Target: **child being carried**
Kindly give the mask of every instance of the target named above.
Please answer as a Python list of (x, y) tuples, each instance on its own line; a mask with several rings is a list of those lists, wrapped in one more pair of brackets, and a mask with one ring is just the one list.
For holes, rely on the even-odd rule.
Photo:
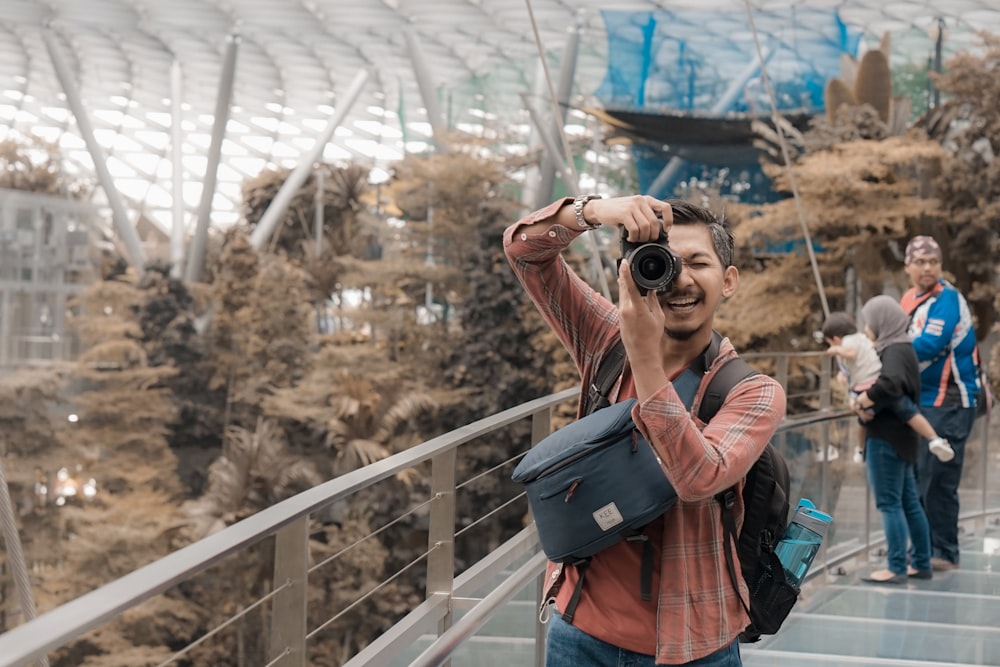
[[(866, 334), (858, 332), (854, 317), (843, 311), (832, 313), (827, 319), (821, 331), (828, 346), (827, 354), (837, 357), (841, 373), (848, 389), (848, 396), (852, 410), (855, 406), (857, 397), (873, 385), (881, 371), (881, 361), (870, 338)], [(891, 405), (881, 408), (892, 411), (898, 418), (927, 440), (931, 453), (944, 463), (955, 457), (954, 452), (947, 440), (940, 437), (929, 422), (920, 412), (918, 407), (910, 397), (901, 394)], [(874, 410), (868, 409), (867, 413), (874, 417)]]

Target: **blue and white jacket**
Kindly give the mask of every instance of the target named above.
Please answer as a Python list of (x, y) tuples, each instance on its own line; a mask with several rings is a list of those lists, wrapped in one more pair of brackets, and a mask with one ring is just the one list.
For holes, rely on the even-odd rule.
[(970, 309), (964, 297), (953, 285), (942, 279), (931, 291), (920, 293), (913, 287), (902, 296), (900, 304), (911, 317), (909, 331), (921, 369), (921, 386), (920, 405), (929, 407), (952, 406), (975, 407), (979, 383), (976, 338)]

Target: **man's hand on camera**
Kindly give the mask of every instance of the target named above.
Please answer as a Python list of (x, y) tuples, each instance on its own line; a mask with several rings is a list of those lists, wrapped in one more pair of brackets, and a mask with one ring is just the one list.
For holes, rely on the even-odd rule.
[(626, 227), (629, 233), (629, 242), (647, 242), (656, 240), (659, 235), (661, 221), (657, 214), (662, 217), (663, 228), (667, 229), (672, 223), (672, 212), (669, 204), (650, 196), (642, 195), (633, 195), (623, 197), (593, 200), (587, 203), (584, 212), (587, 222)]
[(660, 342), (663, 338), (664, 316), (655, 292), (647, 292), (645, 296), (641, 296), (632, 275), (628, 261), (624, 261), (618, 269), (618, 296), (622, 341), (633, 367), (650, 364), (659, 367), (663, 362), (660, 356)]

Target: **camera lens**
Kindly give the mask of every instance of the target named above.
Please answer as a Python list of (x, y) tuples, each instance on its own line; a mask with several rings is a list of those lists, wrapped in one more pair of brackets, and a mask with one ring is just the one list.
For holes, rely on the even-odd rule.
[(651, 256), (643, 257), (638, 267), (638, 271), (643, 278), (651, 282), (658, 282), (666, 272), (666, 268), (665, 263), (661, 257)]
[(676, 275), (677, 268), (674, 257), (667, 248), (657, 243), (648, 243), (638, 247), (631, 253), (630, 264), (635, 267), (633, 278), (640, 289), (640, 293), (645, 293), (645, 290), (661, 291), (667, 289), (672, 282)]

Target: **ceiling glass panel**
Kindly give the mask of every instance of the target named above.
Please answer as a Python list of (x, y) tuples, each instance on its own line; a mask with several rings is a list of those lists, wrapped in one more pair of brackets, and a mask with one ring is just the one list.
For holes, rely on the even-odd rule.
[[(697, 20), (683, 29), (721, 47), (748, 42), (751, 27), (742, 0), (529, 0), (303, 0), (295, 3), (245, 0), (4, 0), (0, 28), (0, 135), (56, 140), (74, 165), (87, 171), (93, 166), (41, 35), (50, 29), (72, 75), (103, 150), (133, 174), (120, 190), (147, 200), (125, 202), (165, 229), (171, 222), (171, 66), (177, 61), (182, 75), (183, 159), (186, 215), (196, 215), (229, 39), (237, 39), (232, 99), (215, 199), (230, 212), (212, 219), (234, 221), (240, 200), (240, 180), (269, 165), (292, 164), (313, 146), (361, 70), (370, 76), (322, 155), (326, 161), (355, 161), (379, 167), (411, 150), (428, 150), (431, 130), (418, 80), (427, 79), (450, 129), (465, 128), (513, 144), (505, 150), (527, 151), (531, 133), (522, 96), (526, 94), (540, 113), (551, 113), (534, 33), (538, 31), (554, 83), (567, 40), (577, 25), (581, 33), (571, 107), (596, 106), (596, 93), (607, 75), (608, 47), (604, 13), (628, 11), (667, 14), (679, 22)], [(814, 18), (835, 12), (846, 28), (861, 34), (860, 48), (876, 46), (884, 29), (893, 32), (893, 63), (925, 64), (934, 47), (942, 20), (944, 57), (975, 43), (974, 30), (1000, 32), (1000, 4), (992, 0), (750, 0), (760, 33), (781, 44), (768, 67), (794, 68), (794, 59), (816, 57), (809, 43), (830, 38), (835, 25)], [(699, 63), (701, 76), (723, 78), (747, 66), (719, 50)], [(414, 34), (427, 69), (416, 73), (405, 31)], [(656, 68), (669, 69), (677, 62), (674, 51), (657, 52)], [(641, 15), (633, 27), (642, 36)], [(705, 81), (706, 92), (720, 89)]]

